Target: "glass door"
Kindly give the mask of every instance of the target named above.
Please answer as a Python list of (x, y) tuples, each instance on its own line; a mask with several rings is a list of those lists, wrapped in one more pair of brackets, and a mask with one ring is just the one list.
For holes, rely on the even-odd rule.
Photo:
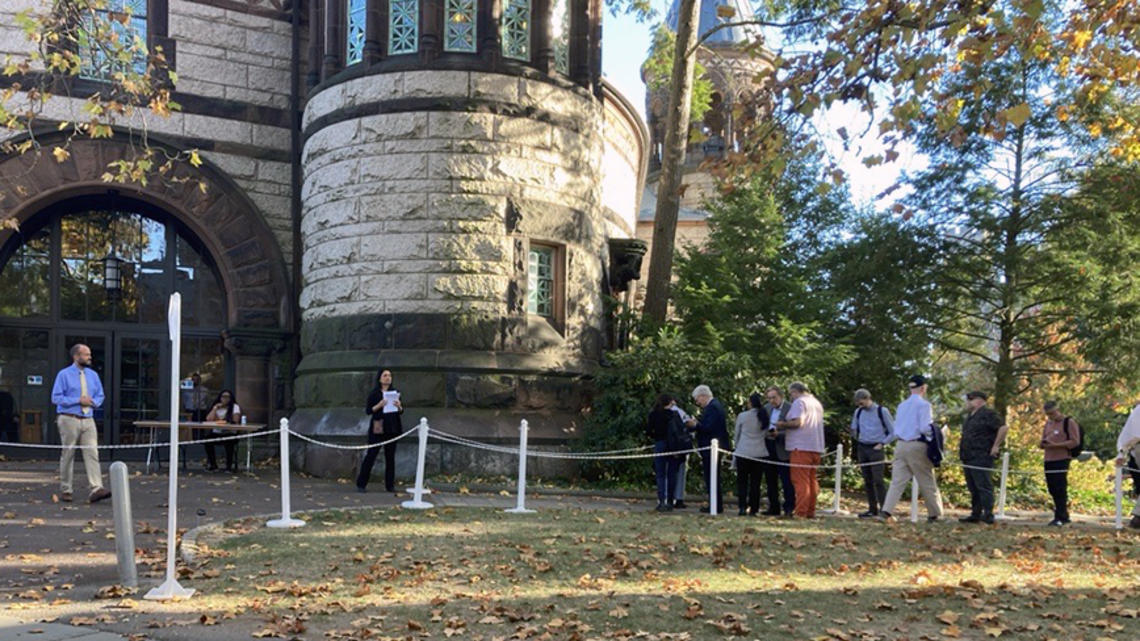
[(149, 431), (135, 427), (134, 422), (140, 420), (156, 420), (167, 416), (169, 411), (169, 373), (162, 365), (169, 362), (165, 357), (169, 351), (168, 342), (163, 336), (116, 333), (117, 375), (117, 393), (113, 426), (112, 442), (120, 444), (140, 443), (149, 441)]
[[(108, 431), (111, 422), (107, 418), (113, 415), (116, 388), (114, 383), (111, 332), (76, 331), (63, 334), (61, 343), (57, 351), (62, 356), (59, 367), (53, 373), (51, 382), (45, 381), (49, 394), (57, 371), (72, 364), (70, 353), (71, 347), (79, 342), (85, 344), (91, 349), (92, 355), (91, 367), (98, 375), (104, 391), (105, 397), (103, 404), (94, 410), (94, 418), (99, 434), (99, 443), (110, 443), (109, 438), (114, 435)], [(47, 429), (53, 443), (59, 443), (58, 429), (54, 429), (55, 408), (52, 404), (52, 429)]]

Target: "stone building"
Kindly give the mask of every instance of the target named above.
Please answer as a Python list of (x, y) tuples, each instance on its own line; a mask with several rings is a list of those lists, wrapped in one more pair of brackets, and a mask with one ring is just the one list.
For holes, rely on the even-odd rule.
[[(362, 405), (379, 366), (391, 368), (406, 405), (406, 427), (423, 415), (444, 431), (490, 440), (517, 437), (518, 421), (527, 417), (536, 443), (555, 444), (572, 437), (589, 392), (588, 380), (610, 338), (605, 299), (637, 274), (636, 252), (629, 254), (647, 167), (650, 135), (633, 106), (601, 78), (601, 0), (111, 0), (111, 11), (131, 10), (127, 27), (151, 46), (161, 45), (178, 76), (173, 97), (182, 107), (169, 118), (149, 118), (151, 142), (172, 151), (201, 149), (203, 167), (179, 166), (177, 172), (206, 182), (110, 186), (99, 179), (107, 164), (131, 152), (127, 135), (76, 143), (60, 164), (32, 154), (0, 156), (0, 217), (17, 220), (20, 231), (0, 230), (0, 392), (12, 395), (28, 439), (56, 440), (49, 388), (55, 371), (67, 363), (66, 346), (81, 339), (91, 345), (109, 397), (98, 419), (107, 443), (138, 439), (133, 420), (165, 416), (170, 391), (164, 305), (170, 292), (181, 291), (184, 299), (183, 377), (199, 370), (208, 389), (232, 388), (252, 421), (271, 421), (290, 415), (294, 429), (330, 440), (358, 441), (367, 427)], [(0, 53), (19, 53), (29, 46), (10, 18), (47, 0), (9, 0), (0, 5)], [(355, 464), (347, 455), (302, 447), (302, 465), (315, 473), (344, 473)], [(72, 97), (107, 86), (97, 72), (63, 80)], [(58, 99), (57, 118), (65, 119), (69, 99)], [(121, 270), (120, 280), (109, 281), (109, 263)]]

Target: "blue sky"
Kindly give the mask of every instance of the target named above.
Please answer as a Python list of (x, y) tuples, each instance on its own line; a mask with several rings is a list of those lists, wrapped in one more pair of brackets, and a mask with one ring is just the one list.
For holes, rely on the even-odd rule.
[[(851, 193), (858, 204), (872, 204), (883, 209), (905, 192), (901, 189), (888, 198), (876, 200), (875, 196), (895, 182), (903, 171), (920, 169), (924, 163), (907, 148), (900, 148), (900, 159), (891, 164), (868, 169), (860, 160), (867, 155), (882, 153), (882, 148), (872, 132), (854, 140), (849, 150), (845, 150), (834, 130), (845, 126), (849, 132), (874, 131), (878, 128), (867, 128), (867, 118), (849, 107), (838, 106), (817, 118), (816, 124), (829, 151), (850, 178)], [(614, 16), (607, 9), (604, 13), (603, 36), (603, 73), (644, 115), (645, 103), (645, 88), (640, 77), (640, 68), (646, 57), (651, 40), (650, 33), (655, 24), (663, 20), (671, 0), (652, 0), (658, 16), (648, 23), (640, 23), (631, 15)]]

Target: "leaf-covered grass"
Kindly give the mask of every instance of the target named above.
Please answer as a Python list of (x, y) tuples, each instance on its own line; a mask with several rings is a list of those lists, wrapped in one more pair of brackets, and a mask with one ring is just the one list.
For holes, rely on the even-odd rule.
[(518, 517), (489, 509), (448, 508), (425, 512), (385, 509), (316, 514), (304, 529), (283, 532), (237, 522), (229, 530), (244, 533), (217, 540), (201, 566), (187, 571), (187, 579), (200, 590), (193, 607), (234, 631), (232, 638), (272, 634), (310, 639), (460, 638), (465, 639), (706, 639), (728, 637), (778, 639), (855, 639), (984, 638), (1132, 639), (1140, 625), (1140, 538), (1133, 533), (1094, 529), (897, 523), (888, 525), (844, 519), (782, 521), (674, 513), (559, 511)]

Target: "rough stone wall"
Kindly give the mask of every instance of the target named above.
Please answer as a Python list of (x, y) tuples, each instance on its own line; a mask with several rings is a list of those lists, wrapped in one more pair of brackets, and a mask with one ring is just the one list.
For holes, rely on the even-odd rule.
[[(228, 175), (254, 204), (265, 219), (280, 247), (287, 265), (291, 264), (293, 253), (292, 218), (291, 202), (292, 194), (291, 166), (288, 162), (266, 159), (259, 159), (233, 153), (205, 152), (201, 155)], [(288, 140), (286, 131), (286, 149)]]
[[(450, 429), (474, 435), (517, 434), (518, 418), (528, 416), (537, 438), (565, 439), (583, 402), (584, 386), (576, 378), (593, 370), (602, 349), (606, 225), (601, 204), (602, 111), (598, 100), (580, 90), (515, 76), (465, 71), (415, 71), (369, 76), (328, 87), (311, 97), (304, 114), (303, 215), (302, 363), (298, 367), (296, 424), (300, 429), (328, 435), (359, 435), (367, 419), (358, 409), (380, 363), (396, 371), (397, 385), (415, 416), (446, 416)], [(563, 247), (566, 295), (564, 324), (526, 314), (527, 248), (533, 240)]]
[(287, 109), (289, 102), (292, 24), (284, 21), (184, 0), (169, 0), (169, 36), (176, 41), (178, 91)]
[[(517, 313), (522, 300), (511, 296), (526, 239), (567, 244), (567, 342), (573, 345), (586, 327), (597, 327), (600, 317), (601, 256), (605, 255), (597, 169), (600, 153), (598, 108), (591, 98), (542, 82), (481, 72), (419, 71), (366, 77), (328, 88), (311, 99), (304, 113), (305, 130), (302, 234), (304, 238), (302, 309), (304, 320), (369, 313)], [(544, 119), (482, 111), (417, 111), (368, 115), (311, 130), (314, 122), (342, 108), (398, 98), (482, 99), (547, 113)]]

